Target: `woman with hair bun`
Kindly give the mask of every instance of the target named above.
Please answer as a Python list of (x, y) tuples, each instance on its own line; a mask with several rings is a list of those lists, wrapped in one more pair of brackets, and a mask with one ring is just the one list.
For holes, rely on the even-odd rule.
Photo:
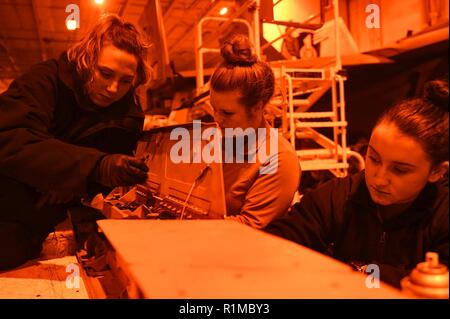
[[(300, 166), (295, 151), (287, 141), (272, 130), (264, 118), (264, 108), (274, 93), (274, 75), (270, 67), (265, 63), (259, 60), (253, 52), (248, 38), (240, 33), (226, 40), (221, 49), (221, 53), (224, 60), (214, 72), (211, 79), (210, 102), (213, 109), (215, 120), (225, 134), (225, 160), (223, 164), (226, 196), (227, 214), (229, 218), (256, 228), (262, 228), (288, 210), (299, 184), (300, 176)], [(231, 138), (226, 133), (231, 130), (235, 133)], [(239, 144), (244, 144), (241, 154), (239, 148)], [(246, 159), (239, 162), (239, 154)], [(265, 148), (267, 157), (261, 156)], [(234, 145), (231, 149), (226, 145)]]
[(114, 186), (132, 185), (146, 180), (148, 168), (142, 160), (131, 155), (143, 127), (144, 115), (135, 96), (136, 89), (147, 81), (150, 72), (146, 62), (148, 45), (133, 24), (127, 22), (115, 15), (105, 15), (72, 47), (57, 59), (51, 59), (37, 64), (12, 82), (7, 91), (0, 95), (0, 270), (17, 266), (40, 254), (42, 243), (54, 226), (66, 218), (68, 205), (80, 205), (81, 196), (93, 195), (101, 191), (106, 193)]
[(449, 164), (449, 139), (448, 82), (438, 80), (426, 83), (424, 96), (401, 102), (386, 111), (380, 118), (373, 129), (369, 143), (365, 170), (352, 176), (327, 182), (311, 192), (304, 195), (300, 203), (295, 205), (292, 214), (269, 225), (265, 230), (321, 252), (347, 263), (363, 272), (368, 264), (375, 264), (379, 266), (381, 279), (399, 288), (401, 278), (405, 276), (420, 262), (424, 261), (426, 252), (438, 252), (441, 262), (448, 265), (449, 253), (449, 228), (448, 185), (447, 176)]

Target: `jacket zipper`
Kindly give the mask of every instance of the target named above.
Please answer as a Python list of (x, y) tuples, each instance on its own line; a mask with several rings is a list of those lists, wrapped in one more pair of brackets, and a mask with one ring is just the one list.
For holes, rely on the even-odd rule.
[(101, 122), (103, 123), (98, 123), (98, 124), (90, 128), (78, 136), (74, 141), (75, 143), (102, 130), (110, 128), (117, 128), (122, 129), (126, 131), (128, 131), (128, 129), (121, 126), (117, 124), (107, 123), (105, 123)]
[(380, 237), (379, 244), (379, 262), (381, 262), (381, 264), (384, 260), (384, 250), (386, 242), (387, 242), (388, 236), (387, 232), (383, 231)]

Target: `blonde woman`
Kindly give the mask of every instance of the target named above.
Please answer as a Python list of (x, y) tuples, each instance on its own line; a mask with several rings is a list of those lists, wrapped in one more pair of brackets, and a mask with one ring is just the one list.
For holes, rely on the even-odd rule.
[(76, 203), (81, 196), (101, 191), (107, 192), (111, 187), (136, 184), (146, 179), (147, 168), (143, 161), (130, 156), (143, 126), (144, 115), (135, 97), (135, 90), (149, 78), (149, 71), (146, 63), (147, 45), (135, 26), (114, 15), (104, 15), (87, 33), (80, 41), (59, 57), (38, 64), (16, 79), (0, 97), (0, 269), (15, 267), (40, 253), (42, 242), (55, 225), (66, 217), (66, 207)]

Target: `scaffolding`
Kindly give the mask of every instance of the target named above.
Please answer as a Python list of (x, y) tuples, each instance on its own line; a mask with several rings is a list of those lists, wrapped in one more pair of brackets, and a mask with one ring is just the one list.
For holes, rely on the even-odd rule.
[[(364, 160), (360, 154), (349, 149), (347, 145), (347, 124), (345, 112), (345, 102), (344, 85), (346, 78), (342, 68), (339, 32), (339, 5), (338, 0), (332, 0), (332, 6), (334, 18), (335, 48), (335, 63), (325, 67), (315, 68), (299, 68), (293, 67), (293, 61), (279, 61), (271, 63), (276, 79), (277, 85), (276, 92), (269, 103), (271, 107), (279, 110), (282, 118), (281, 131), (295, 149), (303, 171), (328, 170), (338, 177), (343, 177), (347, 175), (349, 165), (348, 161), (349, 157), (355, 157), (360, 168), (364, 168)], [(209, 20), (228, 21), (224, 24), (237, 23), (243, 23), (247, 26), (250, 40), (254, 43), (256, 54), (260, 55), (259, 30), (259, 0), (245, 2), (239, 11), (229, 18), (205, 17), (197, 24), (196, 44), (197, 95), (208, 90), (208, 84), (204, 84), (204, 77), (203, 54), (207, 52), (219, 52), (219, 48), (208, 48), (202, 46), (202, 27), (204, 22)], [(331, 100), (327, 111), (312, 112), (311, 107), (331, 89)], [(253, 25), (246, 20), (237, 18), (250, 5), (255, 5)], [(332, 130), (325, 135), (324, 130)], [(309, 143), (309, 148), (304, 146)]]
[[(272, 105), (277, 105), (284, 109), (282, 121), (282, 131), (296, 151), (303, 171), (322, 170), (330, 170), (336, 177), (346, 177), (349, 166), (348, 157), (353, 156), (357, 159), (360, 167), (364, 167), (364, 159), (358, 154), (347, 147), (346, 131), (347, 125), (345, 113), (345, 102), (344, 87), (345, 75), (341, 74), (337, 68), (333, 67), (318, 69), (304, 69), (290, 68), (283, 64), (275, 69), (280, 89), (279, 94), (273, 98)], [(331, 89), (331, 105), (330, 109), (318, 112), (311, 112), (311, 107), (325, 94)], [(324, 134), (324, 130), (332, 130), (331, 137)], [(307, 95), (307, 98), (297, 98)], [(304, 144), (310, 144), (307, 149)], [(305, 143), (305, 139), (311, 142)]]

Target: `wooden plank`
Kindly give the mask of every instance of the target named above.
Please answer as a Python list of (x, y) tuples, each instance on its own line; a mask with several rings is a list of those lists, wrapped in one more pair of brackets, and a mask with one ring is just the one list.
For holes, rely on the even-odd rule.
[(351, 270), (349, 266), (294, 243), (229, 220), (100, 220), (98, 224), (114, 248), (121, 263), (121, 268), (126, 270), (130, 280), (136, 285), (144, 298), (381, 298), (405, 298), (399, 291), (381, 282), (380, 288), (368, 289), (365, 284), (366, 276)]
[(78, 264), (76, 256), (74, 256), (75, 248), (75, 243), (71, 227), (70, 220), (67, 219), (57, 226), (55, 231), (48, 236), (43, 244), (43, 249), (39, 258), (32, 260), (17, 268), (9, 271), (0, 272), (0, 299), (87, 299), (88, 295), (82, 277), (82, 269)]
[(67, 266), (71, 264), (77, 265), (77, 260), (75, 256), (65, 256), (65, 257), (46, 260), (37, 260), (31, 261), (16, 269), (0, 273), (0, 299), (87, 299), (88, 295), (81, 276), (79, 282), (79, 288), (75, 285), (71, 286), (66, 285), (66, 280), (72, 272), (67, 272)]

